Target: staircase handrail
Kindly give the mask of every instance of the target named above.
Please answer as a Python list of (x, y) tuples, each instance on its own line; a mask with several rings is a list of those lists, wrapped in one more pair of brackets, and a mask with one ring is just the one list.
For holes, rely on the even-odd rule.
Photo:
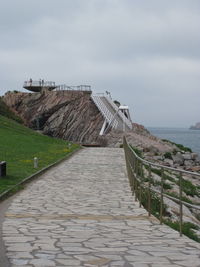
[(112, 127), (115, 128), (117, 128), (118, 122), (116, 120), (112, 122), (113, 117), (113, 114), (110, 112), (102, 101), (100, 96), (94, 95), (92, 95), (92, 99), (103, 116), (107, 121), (110, 125), (112, 123)]

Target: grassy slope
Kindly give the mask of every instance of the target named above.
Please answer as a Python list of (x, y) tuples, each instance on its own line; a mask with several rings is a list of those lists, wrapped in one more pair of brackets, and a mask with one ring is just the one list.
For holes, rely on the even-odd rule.
[[(19, 182), (26, 177), (36, 172), (46, 166), (62, 158), (70, 152), (79, 147), (74, 144), (68, 150), (67, 142), (62, 140), (53, 138), (39, 134), (35, 132), (30, 129), (19, 124), (14, 121), (0, 115), (0, 161), (7, 161), (7, 177), (0, 177), (0, 194)], [(33, 168), (33, 158), (38, 156), (39, 162), (39, 167), (37, 170)]]

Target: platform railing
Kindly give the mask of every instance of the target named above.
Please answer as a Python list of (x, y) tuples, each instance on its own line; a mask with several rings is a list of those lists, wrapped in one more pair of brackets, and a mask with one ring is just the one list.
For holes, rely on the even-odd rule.
[(42, 80), (36, 81), (28, 80), (30, 81), (25, 81), (23, 87), (42, 87), (40, 86), (47, 87), (56, 87), (55, 82), (51, 81), (44, 81)]
[[(135, 200), (140, 202), (140, 208), (143, 202), (144, 202), (144, 198), (147, 199), (146, 204), (146, 208), (150, 217), (152, 213), (152, 202), (151, 204), (152, 193), (159, 197), (160, 201), (159, 213), (158, 217), (161, 225), (163, 222), (164, 200), (163, 202), (164, 197), (169, 199), (179, 204), (179, 228), (180, 236), (182, 236), (183, 224), (183, 218), (184, 214), (183, 209), (184, 206), (192, 209), (200, 211), (200, 205), (196, 205), (183, 201), (183, 182), (185, 181), (182, 176), (191, 176), (200, 179), (200, 174), (170, 167), (165, 166), (147, 161), (138, 156), (133, 149), (127, 142), (126, 138), (124, 136), (123, 141), (123, 145), (125, 153), (126, 164), (128, 176), (132, 192), (135, 197)], [(166, 171), (169, 178), (171, 174), (171, 176), (176, 177), (177, 182), (179, 191), (177, 196), (171, 196), (164, 192), (164, 183), (166, 179)], [(159, 188), (154, 186), (155, 179), (154, 181), (151, 171), (156, 170), (160, 170), (160, 177)]]
[(91, 86), (89, 85), (85, 85), (71, 86), (64, 84), (56, 86), (56, 90), (60, 90), (73, 91), (91, 91)]

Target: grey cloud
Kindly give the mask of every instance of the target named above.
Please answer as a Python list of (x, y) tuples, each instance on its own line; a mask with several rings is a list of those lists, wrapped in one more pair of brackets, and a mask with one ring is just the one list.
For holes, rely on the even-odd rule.
[(32, 78), (37, 79), (42, 78), (50, 80), (54, 80), (58, 83), (76, 84), (87, 83), (91, 84), (96, 92), (108, 90), (117, 98), (130, 106), (134, 120), (149, 125), (174, 125), (185, 126), (199, 120), (200, 109), (198, 104), (200, 79), (200, 19), (199, 15), (200, 9), (200, 1), (176, 0), (172, 1), (158, 0), (77, 0), (30, 0), (6, 1), (0, 0), (1, 7), (0, 12), (0, 33), (1, 37), (0, 48), (0, 81), (1, 95), (7, 90), (20, 89), (24, 79)]

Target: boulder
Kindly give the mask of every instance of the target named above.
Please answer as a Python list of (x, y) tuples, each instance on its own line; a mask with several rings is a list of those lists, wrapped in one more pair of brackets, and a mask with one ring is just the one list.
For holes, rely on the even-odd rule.
[(195, 158), (195, 162), (196, 164), (200, 164), (200, 159), (199, 154), (197, 158)]
[(200, 166), (195, 166), (190, 169), (194, 172), (200, 172)]
[(200, 156), (196, 153), (191, 153), (191, 156), (192, 160), (195, 160)]
[(194, 161), (190, 160), (184, 160), (184, 166), (189, 167), (194, 166)]
[(183, 165), (184, 161), (184, 159), (183, 155), (179, 152), (175, 155), (172, 155), (172, 157), (174, 164), (176, 164)]
[(152, 145), (148, 147), (149, 152), (151, 155), (155, 155), (159, 153), (159, 149), (156, 147)]
[[(167, 206), (167, 212), (171, 214), (173, 218), (174, 214), (175, 215), (179, 217), (180, 211), (180, 205), (172, 200), (165, 197), (164, 198), (164, 202)], [(198, 221), (188, 208), (184, 205), (183, 206), (183, 221), (188, 222), (194, 223), (198, 223)]]
[(173, 167), (173, 160), (165, 158), (164, 161), (164, 165), (166, 166)]
[(192, 160), (192, 156), (191, 153), (187, 152), (183, 154), (182, 155), (185, 161), (186, 160)]

